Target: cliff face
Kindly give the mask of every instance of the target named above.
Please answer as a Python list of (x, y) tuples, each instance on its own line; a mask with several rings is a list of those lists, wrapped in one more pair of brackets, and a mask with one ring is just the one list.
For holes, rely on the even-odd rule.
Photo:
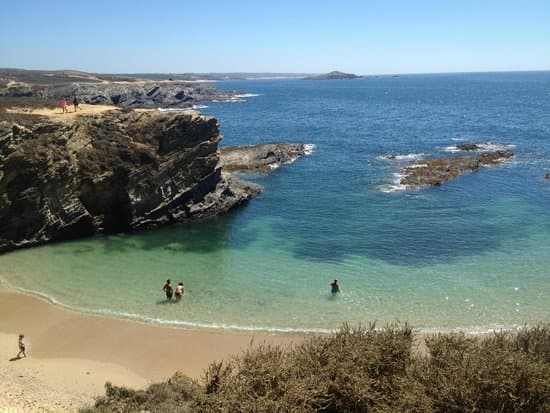
[(35, 86), (23, 83), (16, 83), (4, 88), (0, 88), (0, 96), (23, 97), (36, 97), (44, 99), (57, 100), (63, 97), (68, 98), (70, 104), (74, 95), (78, 95), (81, 102), (90, 104), (115, 105), (125, 108), (187, 107), (200, 102), (230, 99), (235, 93), (207, 85), (187, 82), (174, 81), (172, 82), (138, 81), (128, 82), (71, 83)]
[(80, 116), (72, 122), (58, 122), (47, 120), (25, 127), (13, 122), (0, 121), (0, 251), (56, 240), (62, 240), (87, 236), (97, 233), (110, 233), (149, 228), (173, 222), (179, 222), (198, 217), (208, 217), (225, 212), (250, 198), (258, 189), (222, 173), (219, 165), (219, 128), (216, 119), (202, 116), (195, 112), (177, 113), (108, 111), (98, 115)]

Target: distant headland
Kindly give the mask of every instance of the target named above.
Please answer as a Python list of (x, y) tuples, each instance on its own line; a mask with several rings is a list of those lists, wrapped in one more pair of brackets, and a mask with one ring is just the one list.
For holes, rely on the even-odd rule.
[(363, 77), (354, 74), (346, 73), (338, 71), (332, 71), (330, 72), (325, 74), (310, 76), (305, 77), (304, 80), (338, 80), (357, 79)]

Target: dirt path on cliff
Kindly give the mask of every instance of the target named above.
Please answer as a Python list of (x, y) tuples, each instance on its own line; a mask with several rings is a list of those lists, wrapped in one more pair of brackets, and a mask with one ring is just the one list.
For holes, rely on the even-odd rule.
[(120, 110), (119, 107), (112, 105), (101, 105), (79, 104), (80, 109), (76, 112), (74, 111), (74, 107), (70, 104), (68, 113), (63, 113), (60, 107), (54, 109), (48, 108), (14, 107), (10, 108), (6, 108), (6, 112), (9, 113), (27, 115), (34, 115), (43, 116), (54, 119), (57, 121), (68, 122), (72, 122), (84, 115), (94, 115), (113, 110)]

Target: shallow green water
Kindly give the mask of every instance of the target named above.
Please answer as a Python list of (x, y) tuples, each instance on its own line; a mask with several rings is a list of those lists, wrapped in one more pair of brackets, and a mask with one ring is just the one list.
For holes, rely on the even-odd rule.
[[(347, 322), (355, 323), (406, 321), (423, 330), (463, 329), (478, 332), (550, 320), (550, 185), (540, 177), (550, 169), (550, 73), (536, 74), (453, 75), (370, 78), (354, 82), (258, 81), (219, 84), (260, 95), (240, 103), (212, 103), (203, 112), (219, 117), (227, 145), (292, 140), (316, 145), (313, 154), (255, 180), (265, 188), (263, 194), (232, 214), (209, 222), (168, 228), (149, 233), (101, 237), (19, 251), (0, 256), (0, 278), (12, 287), (38, 294), (66, 307), (89, 312), (181, 326), (292, 331), (327, 331)], [(417, 157), (444, 156), (457, 141), (489, 140), (509, 144), (516, 154), (511, 162), (461, 177), (437, 188), (405, 192), (393, 183), (401, 167)], [(167, 278), (184, 282), (187, 292), (181, 303), (166, 303), (161, 288)], [(343, 294), (331, 296), (328, 283), (339, 278)]]

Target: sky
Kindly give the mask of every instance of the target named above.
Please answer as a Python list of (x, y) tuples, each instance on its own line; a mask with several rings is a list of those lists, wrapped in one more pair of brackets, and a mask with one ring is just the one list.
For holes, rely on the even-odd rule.
[(321, 73), (336, 70), (364, 74), (423, 73), (521, 70), (550, 70), (550, 0), (504, 0), (408, 1), (404, 0), (368, 1), (232, 0), (128, 1), (124, 0), (62, 1), (5, 0), (0, 9), (0, 66), (33, 69), (74, 69), (99, 73), (270, 72)]

